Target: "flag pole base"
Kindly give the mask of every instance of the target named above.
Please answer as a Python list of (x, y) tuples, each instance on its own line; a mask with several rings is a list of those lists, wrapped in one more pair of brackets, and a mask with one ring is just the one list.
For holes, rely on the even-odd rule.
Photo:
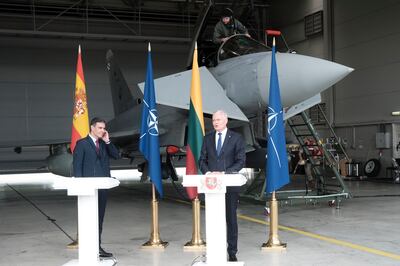
[(151, 229), (152, 227), (150, 239), (145, 243), (142, 246), (143, 249), (163, 249), (167, 247), (169, 243), (167, 242), (162, 241), (160, 238), (158, 222), (158, 202), (155, 195), (155, 187), (153, 183), (152, 188), (152, 203), (151, 201), (152, 209), (152, 222)]
[(287, 247), (287, 244), (285, 243), (273, 243), (267, 242), (262, 244), (261, 250), (266, 251), (286, 251)]
[(67, 246), (68, 249), (78, 249), (79, 247), (79, 229), (77, 225), (77, 229), (76, 238), (75, 240), (71, 238), (71, 240), (72, 240), (74, 241), (69, 244)]
[(191, 241), (187, 242), (184, 246), (183, 249), (186, 251), (202, 251), (206, 250), (206, 242), (202, 240), (197, 242)]
[(282, 243), (279, 239), (278, 232), (278, 206), (275, 194), (275, 191), (273, 191), (272, 196), (270, 202), (270, 211), (271, 209), (270, 218), (270, 232), (268, 241), (262, 245), (261, 249), (263, 250), (272, 251), (282, 251), (286, 250), (287, 245), (286, 243)]
[(71, 249), (78, 249), (79, 247), (79, 241), (77, 240), (75, 240), (66, 246), (68, 247), (66, 248)]
[(202, 251), (206, 249), (206, 242), (201, 238), (200, 213), (200, 201), (197, 196), (192, 202), (193, 220), (193, 224), (192, 239), (184, 245), (183, 249), (186, 251)]
[(140, 247), (143, 249), (165, 249), (167, 247), (169, 243), (168, 242), (160, 241), (162, 240), (157, 241), (149, 240)]

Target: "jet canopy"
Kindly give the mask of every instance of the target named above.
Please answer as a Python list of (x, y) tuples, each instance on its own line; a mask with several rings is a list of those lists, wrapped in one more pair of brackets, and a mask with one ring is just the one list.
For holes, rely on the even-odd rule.
[(243, 34), (233, 35), (226, 41), (221, 45), (218, 51), (218, 62), (231, 58), (248, 54), (271, 51), (271, 48)]

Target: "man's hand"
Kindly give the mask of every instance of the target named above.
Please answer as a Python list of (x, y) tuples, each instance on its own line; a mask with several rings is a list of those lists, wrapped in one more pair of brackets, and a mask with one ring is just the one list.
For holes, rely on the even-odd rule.
[(110, 142), (108, 130), (107, 132), (106, 129), (102, 138), (103, 141), (107, 144)]

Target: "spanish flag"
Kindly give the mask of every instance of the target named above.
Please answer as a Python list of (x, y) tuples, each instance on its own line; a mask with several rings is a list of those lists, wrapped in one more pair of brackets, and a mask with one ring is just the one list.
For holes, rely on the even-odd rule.
[[(188, 126), (188, 140), (186, 150), (186, 174), (188, 175), (192, 174), (195, 175), (200, 173), (198, 162), (200, 155), (203, 139), (205, 133), (203, 113), (202, 106), (202, 100), (201, 85), (199, 69), (198, 65), (197, 52), (197, 42), (193, 56), (192, 71), (192, 77), (190, 99), (190, 104)], [(192, 200), (197, 197), (197, 187), (187, 187), (187, 193), (190, 199)]]
[(89, 132), (89, 120), (87, 102), (85, 83), (83, 70), (81, 56), (81, 48), (79, 44), (79, 46), (77, 63), (76, 78), (75, 93), (73, 113), (72, 133), (71, 138), (71, 143), (70, 148), (73, 153), (77, 141), (82, 138), (87, 136)]

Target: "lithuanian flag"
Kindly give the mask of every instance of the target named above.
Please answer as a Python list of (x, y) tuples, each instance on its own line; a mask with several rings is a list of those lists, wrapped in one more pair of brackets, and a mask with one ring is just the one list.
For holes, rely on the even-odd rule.
[[(194, 174), (195, 175), (200, 173), (200, 170), (198, 168), (198, 162), (200, 155), (203, 139), (205, 133), (204, 124), (203, 112), (202, 107), (202, 100), (201, 85), (199, 69), (197, 60), (197, 42), (193, 56), (192, 71), (192, 77), (190, 99), (190, 104), (188, 126), (188, 139), (186, 151), (186, 175)], [(192, 200), (197, 197), (197, 187), (187, 187), (187, 193), (190, 199)]]
[(89, 132), (89, 120), (87, 102), (85, 83), (83, 70), (81, 56), (81, 48), (79, 44), (76, 75), (75, 95), (74, 102), (73, 119), (72, 128), (71, 143), (70, 148), (73, 153), (77, 141), (82, 138), (87, 136)]

